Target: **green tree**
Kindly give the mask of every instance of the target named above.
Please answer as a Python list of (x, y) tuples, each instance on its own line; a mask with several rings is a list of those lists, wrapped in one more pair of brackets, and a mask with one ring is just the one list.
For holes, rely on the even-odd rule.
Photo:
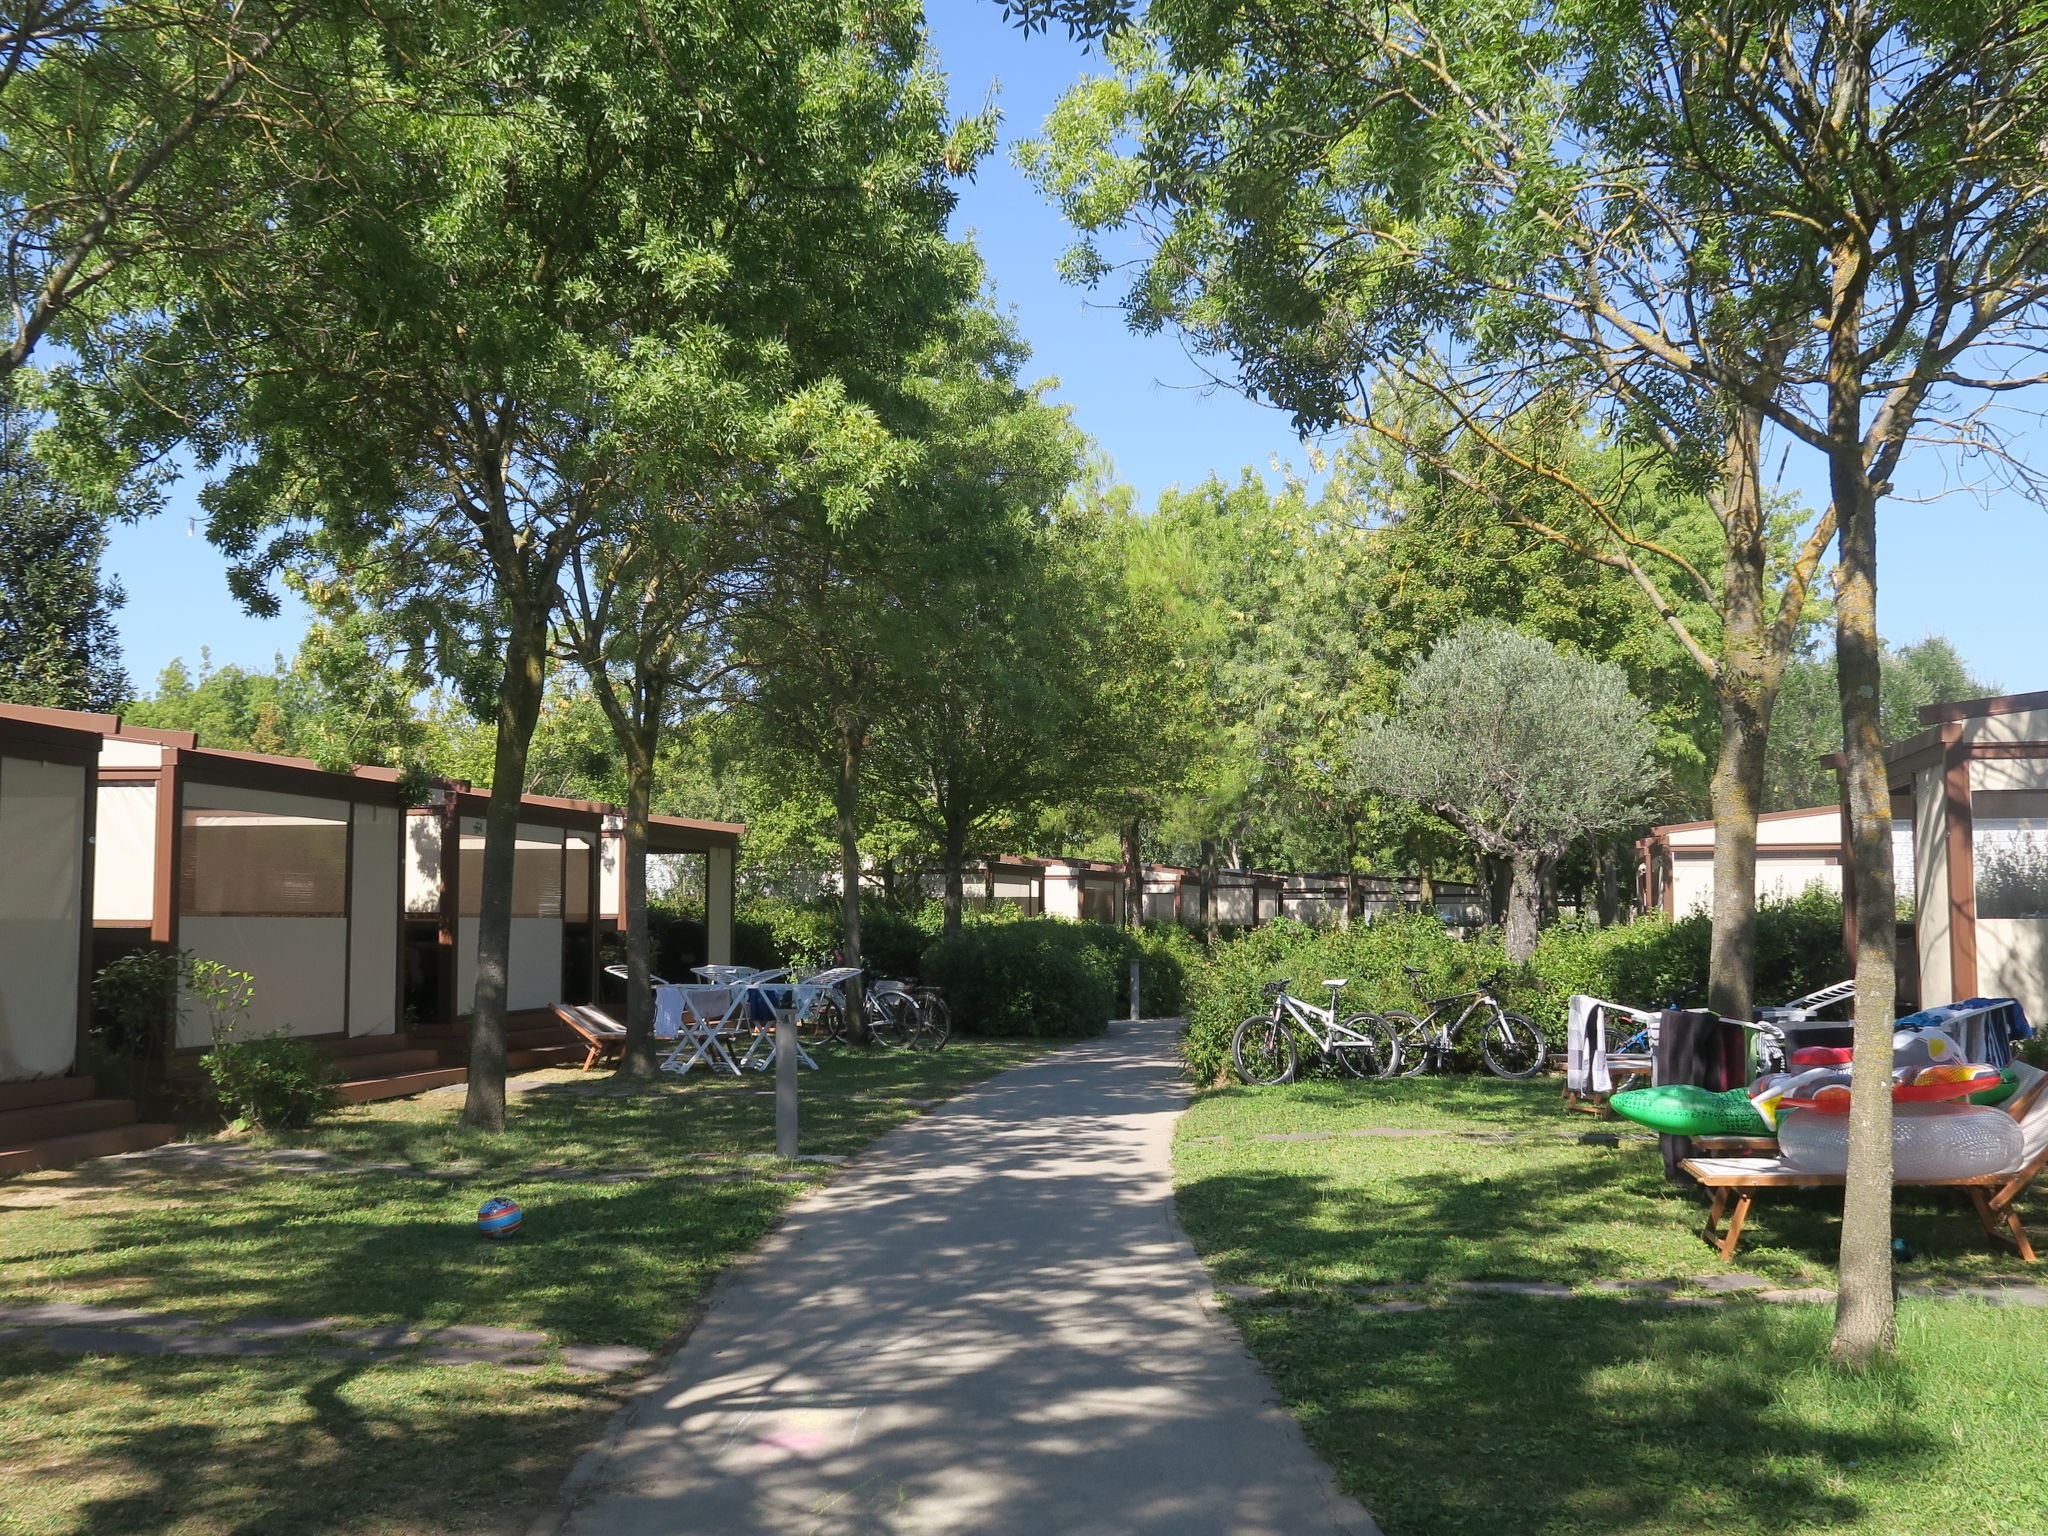
[(1397, 714), (1368, 726), (1354, 745), (1355, 770), (1364, 783), (1422, 804), (1510, 866), (1511, 882), (1504, 936), (1509, 957), (1524, 962), (1535, 952), (1544, 871), (1577, 836), (1630, 822), (1652, 786), (1654, 737), (1620, 667), (1575, 656), (1505, 626), (1465, 624), (1437, 644), (1402, 676)]
[[(1893, 995), (1889, 812), (1882, 760), (1875, 513), (1911, 442), (1929, 432), (1995, 456), (2010, 451), (1982, 404), (2043, 378), (2038, 327), (2048, 299), (2048, 178), (2037, 149), (2048, 129), (2039, 34), (2009, 0), (1898, 0), (1852, 7), (1739, 0), (1705, 6), (1590, 0), (1484, 8), (1433, 0), (1369, 13), (1291, 3), (1246, 19), (1226, 5), (1180, 6), (1109, 44), (1127, 80), (1091, 83), (1064, 105), (1049, 179), (1085, 228), (1142, 218), (1161, 233), (1130, 300), (1137, 320), (1189, 325), (1201, 348), (1231, 355), (1252, 392), (1285, 403), (1307, 427), (1345, 420), (1375, 374), (1421, 383), (1453, 356), (1482, 406), (1459, 415), (1479, 427), (1543, 407), (1562, 381), (1575, 419), (1585, 389), (1605, 396), (1621, 428), (1697, 466), (1728, 531), (1716, 673), (1732, 831), (1752, 817), (1771, 702), (1806, 583), (1767, 591), (1760, 467), (1767, 433), (1804, 446), (1827, 466), (1831, 505), (1800, 545), (1812, 571), (1834, 537), (1836, 651), (1855, 870), (1863, 1085), (1855, 1114), (1835, 1355), (1856, 1362), (1891, 1346), (1889, 1120), (1880, 1035)], [(1747, 971), (1716, 961), (1714, 1003)], [(1098, 25), (1099, 7), (1028, 8)], [(1717, 887), (1746, 839), (1728, 838)], [(1084, 251), (1075, 270), (1099, 274), (1102, 259)]]
[[(1839, 702), (1832, 658), (1823, 654), (1797, 657), (1788, 665), (1774, 723), (1766, 779), (1765, 810), (1783, 810), (1838, 802), (1841, 793), (1837, 773), (1821, 759), (1843, 751)], [(1997, 694), (1997, 685), (1975, 677), (1949, 639), (1934, 635), (1904, 646), (1885, 645), (1882, 652), (1880, 698), (1883, 735), (1889, 745), (1923, 730), (1917, 711), (1925, 705)]]
[(203, 494), (213, 536), (241, 561), (238, 592), (255, 608), (268, 607), (267, 572), (297, 569), (314, 600), (374, 614), (407, 653), (424, 658), (494, 728), (466, 1122), (495, 1129), (503, 1123), (503, 1029), (516, 806), (544, 696), (550, 633), (571, 559), (631, 498), (629, 437), (635, 423), (665, 415), (670, 434), (716, 443), (735, 413), (838, 377), (879, 377), (957, 305), (966, 271), (943, 233), (948, 169), (968, 162), (985, 129), (950, 130), (910, 7), (757, 0), (707, 13), (689, 0), (558, 9), (505, 0), (426, 40), (459, 61), (439, 73), (437, 105), (485, 104), (462, 114), (404, 106), (364, 114), (354, 131), (379, 137), (328, 183), (309, 183), (228, 285), (200, 276), (171, 336), (113, 382), (124, 410), (169, 396), (179, 409), (144, 425), (162, 437), (201, 420), (202, 464), (233, 463)]
[(129, 692), (112, 618), (125, 599), (120, 586), (100, 573), (107, 537), (103, 518), (63, 487), (36, 458), (30, 443), (31, 418), (0, 394), (0, 691), (12, 703), (102, 712), (118, 709)]

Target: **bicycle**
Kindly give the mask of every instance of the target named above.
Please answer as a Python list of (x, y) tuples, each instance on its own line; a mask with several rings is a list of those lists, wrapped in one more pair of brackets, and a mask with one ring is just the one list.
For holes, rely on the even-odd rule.
[[(1481, 1053), (1490, 1072), (1505, 1079), (1523, 1079), (1535, 1075), (1545, 1063), (1543, 1035), (1527, 1017), (1504, 1008), (1496, 994), (1501, 977), (1484, 978), (1473, 991), (1431, 1000), (1422, 990), (1420, 979), (1426, 973), (1418, 967), (1402, 967), (1426, 1012), (1424, 1017), (1396, 1010), (1377, 1016), (1397, 1043), (1399, 1075), (1413, 1076), (1448, 1064), (1457, 1048), (1457, 1034), (1477, 1012), (1487, 1015), (1481, 1034)], [(1454, 1019), (1445, 1020), (1458, 1004), (1464, 1005)]]
[[(920, 1006), (901, 981), (876, 980), (862, 988), (862, 1014), (869, 1040), (894, 1048), (907, 1048), (922, 1028)], [(842, 1045), (854, 1044), (843, 994), (836, 991), (821, 998), (805, 1022), (806, 1038), (818, 1038)]]
[(909, 991), (918, 1008), (918, 1021), (911, 1040), (911, 1048), (934, 1054), (942, 1049), (950, 1037), (950, 1011), (940, 988), (935, 985), (920, 982), (910, 987)]
[(1322, 984), (1331, 990), (1330, 1005), (1326, 1010), (1292, 997), (1287, 990), (1292, 978), (1265, 984), (1261, 995), (1272, 1000), (1269, 1012), (1244, 1019), (1233, 1034), (1230, 1050), (1237, 1073), (1247, 1085), (1269, 1086), (1293, 1081), (1301, 1057), (1295, 1033), (1306, 1034), (1322, 1063), (1358, 1079), (1393, 1075), (1399, 1061), (1399, 1045), (1374, 1014), (1359, 1012), (1340, 1021), (1336, 1016), (1338, 999), (1346, 980), (1327, 980)]

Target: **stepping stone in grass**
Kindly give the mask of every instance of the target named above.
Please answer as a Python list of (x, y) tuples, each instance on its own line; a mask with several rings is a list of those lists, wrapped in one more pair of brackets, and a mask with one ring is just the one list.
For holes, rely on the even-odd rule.
[(638, 1369), (653, 1360), (652, 1352), (632, 1346), (612, 1345), (568, 1345), (561, 1350), (563, 1365), (572, 1372), (589, 1373), (615, 1373)]
[(544, 1332), (483, 1325), (451, 1325), (427, 1331), (425, 1337), (435, 1344), (480, 1348), (531, 1349), (546, 1346), (549, 1336)]
[(1700, 1275), (1689, 1277), (1692, 1284), (1710, 1292), (1723, 1293), (1746, 1291), (1759, 1291), (1773, 1288), (1774, 1282), (1759, 1276), (1744, 1272), (1726, 1274)]

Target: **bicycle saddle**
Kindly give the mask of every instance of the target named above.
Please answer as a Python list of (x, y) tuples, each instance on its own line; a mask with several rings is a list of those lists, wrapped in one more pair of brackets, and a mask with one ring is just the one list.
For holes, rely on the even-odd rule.
[(1426, 974), (1426, 968), (1409, 965), (1403, 965), (1402, 968), (1404, 972), (1410, 976), (1419, 978)]
[(1348, 979), (1325, 979), (1322, 984), (1324, 987), (1335, 988), (1340, 988), (1348, 985)]

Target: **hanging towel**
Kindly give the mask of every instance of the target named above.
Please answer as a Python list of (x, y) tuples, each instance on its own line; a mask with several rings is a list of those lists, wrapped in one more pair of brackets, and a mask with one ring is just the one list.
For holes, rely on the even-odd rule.
[(1567, 1089), (1579, 1093), (1612, 1093), (1613, 1083), (1608, 1058), (1606, 1023), (1607, 1006), (1598, 999), (1584, 994), (1574, 994), (1568, 1000), (1567, 1061)]
[[(1657, 1033), (1655, 1081), (1661, 1085), (1688, 1084), (1719, 1093), (1746, 1084), (1746, 1042), (1742, 1028), (1708, 1011), (1668, 1009), (1661, 1016)], [(1693, 1154), (1691, 1138), (1666, 1134), (1660, 1137), (1667, 1175), (1674, 1183), (1689, 1186), (1697, 1182), (1679, 1166)]]

